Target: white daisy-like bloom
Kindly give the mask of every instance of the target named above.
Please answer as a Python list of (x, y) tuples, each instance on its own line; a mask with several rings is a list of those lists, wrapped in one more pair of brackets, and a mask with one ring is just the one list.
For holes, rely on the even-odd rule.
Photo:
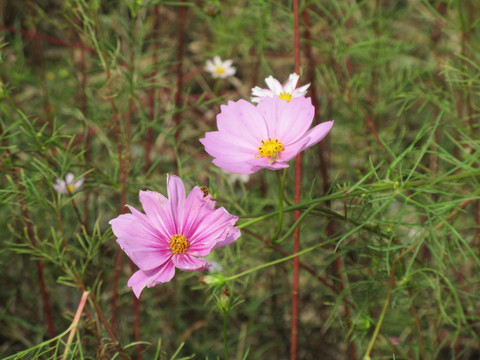
[(255, 103), (259, 103), (263, 99), (268, 97), (272, 98), (276, 96), (287, 101), (289, 101), (293, 98), (305, 96), (308, 88), (310, 84), (305, 85), (301, 87), (297, 88), (296, 87), (299, 77), (296, 73), (292, 73), (289, 77), (288, 81), (283, 85), (276, 79), (270, 76), (264, 80), (269, 89), (264, 89), (257, 86), (252, 89), (252, 96), (251, 101)]
[(229, 59), (229, 60), (222, 61), (219, 56), (215, 56), (212, 60), (207, 60), (206, 62), (205, 71), (211, 73), (213, 78), (221, 78), (223, 79), (234, 75), (236, 71), (236, 68), (232, 66), (233, 61)]
[(73, 174), (71, 173), (67, 173), (64, 180), (58, 178), (57, 177), (56, 182), (53, 186), (55, 190), (61, 194), (67, 194), (72, 193), (76, 191), (80, 188), (84, 181), (83, 177), (74, 182), (75, 178)]

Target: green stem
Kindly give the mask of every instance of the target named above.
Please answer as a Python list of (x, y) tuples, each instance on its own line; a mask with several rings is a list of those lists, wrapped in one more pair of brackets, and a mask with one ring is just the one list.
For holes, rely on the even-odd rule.
[(279, 259), (266, 263), (263, 264), (232, 276), (224, 278), (225, 282), (233, 280), (249, 274), (268, 267), (275, 265), (279, 263), (287, 261), (294, 258), (312, 251), (327, 244), (331, 242), (331, 238), (328, 242), (324, 242), (313, 246), (296, 253), (283, 258)]
[(304, 218), (318, 206), (317, 204), (313, 204), (304, 211), (297, 220), (290, 228), (284, 236), (274, 243), (272, 239), (272, 243), (278, 244), (283, 243), (286, 239), (290, 237), (290, 236), (294, 231), (297, 226), (302, 222)]
[(225, 311), (223, 311), (223, 333), (224, 341), (225, 359), (228, 360), (229, 358), (228, 346), (227, 339), (227, 312)]
[(278, 186), (278, 198), (279, 203), (278, 212), (279, 216), (277, 229), (274, 235), (272, 236), (271, 241), (271, 242), (275, 244), (278, 242), (274, 241), (278, 238), (282, 229), (283, 223), (283, 215), (284, 193), (284, 186), (286, 174), (286, 170), (285, 168), (283, 172), (283, 176), (282, 178), (279, 171), (274, 172), (276, 173), (276, 174)]
[[(284, 208), (283, 211), (291, 211), (304, 208), (313, 205), (317, 206), (328, 201), (339, 199), (344, 199), (350, 197), (363, 196), (385, 191), (394, 190), (398, 191), (420, 187), (427, 185), (439, 184), (453, 181), (462, 180), (468, 178), (474, 178), (480, 176), (480, 170), (470, 172), (462, 172), (457, 174), (434, 179), (411, 181), (405, 184), (400, 184), (396, 182), (388, 183), (383, 184), (379, 183), (366, 186), (362, 189), (354, 190), (342, 190), (323, 197), (314, 199), (290, 206)], [(254, 218), (237, 226), (240, 228), (244, 228), (278, 214), (278, 211), (274, 211)], [(476, 198), (479, 194), (472, 194), (472, 199)]]

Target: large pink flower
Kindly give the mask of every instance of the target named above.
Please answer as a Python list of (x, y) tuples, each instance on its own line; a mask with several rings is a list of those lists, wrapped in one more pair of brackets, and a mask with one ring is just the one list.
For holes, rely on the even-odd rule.
[(256, 106), (244, 100), (233, 102), (221, 106), (221, 112), (217, 116), (218, 131), (208, 132), (200, 141), (204, 146), (206, 151), (215, 158), (213, 162), (216, 166), (235, 173), (244, 174), (251, 174), (263, 168), (275, 170), (288, 167), (287, 162), (305, 149), (314, 145), (324, 138), (333, 125), (333, 121), (324, 122), (309, 130), (314, 116), (314, 107), (309, 98), (302, 97), (294, 98), (287, 102), (277, 97), (264, 99)]
[(202, 271), (211, 265), (200, 257), (207, 256), (214, 248), (226, 245), (236, 240), (240, 235), (240, 230), (233, 226), (239, 218), (229, 214), (223, 207), (215, 209), (215, 202), (198, 187), (194, 187), (187, 198), (183, 183), (179, 177), (170, 175), (167, 180), (168, 199), (159, 193), (151, 191), (140, 191), (139, 195), (145, 214), (138, 211), (134, 207), (129, 207), (131, 214), (123, 214), (110, 221), (114, 233), (120, 246), (130, 258), (140, 269), (129, 278), (128, 284), (138, 298), (144, 287), (152, 287), (158, 284), (170, 281), (175, 273), (175, 267), (185, 271)]

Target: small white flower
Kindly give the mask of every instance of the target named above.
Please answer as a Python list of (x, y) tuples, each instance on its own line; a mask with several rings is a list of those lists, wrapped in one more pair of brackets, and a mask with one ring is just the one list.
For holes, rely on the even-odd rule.
[(212, 60), (207, 60), (206, 62), (205, 71), (210, 72), (213, 78), (226, 78), (235, 74), (236, 68), (232, 66), (232, 60), (228, 60), (222, 61), (219, 56), (215, 56)]
[(270, 76), (264, 80), (269, 89), (263, 89), (257, 86), (252, 89), (252, 96), (251, 101), (256, 103), (260, 102), (264, 98), (268, 97), (272, 98), (276, 96), (289, 102), (292, 98), (305, 96), (308, 88), (310, 84), (305, 85), (301, 87), (297, 88), (296, 87), (299, 77), (296, 73), (292, 73), (289, 77), (288, 81), (283, 85), (276, 79)]
[(55, 190), (61, 194), (67, 194), (75, 192), (82, 185), (84, 181), (83, 177), (74, 182), (74, 175), (71, 173), (67, 173), (64, 180), (58, 178), (57, 177), (56, 182), (53, 186)]

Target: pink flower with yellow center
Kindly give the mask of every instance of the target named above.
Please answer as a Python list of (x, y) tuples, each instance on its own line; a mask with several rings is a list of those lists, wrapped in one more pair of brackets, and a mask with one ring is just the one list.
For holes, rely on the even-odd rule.
[(176, 176), (170, 175), (167, 179), (168, 199), (159, 193), (151, 191), (140, 191), (139, 195), (145, 214), (129, 206), (131, 213), (121, 215), (109, 222), (120, 246), (134, 263), (138, 266), (139, 270), (132, 275), (128, 282), (138, 299), (145, 286), (152, 287), (158, 284), (170, 281), (175, 273), (175, 268), (185, 271), (201, 271), (206, 269), (211, 265), (206, 261), (200, 258), (208, 255), (214, 248), (226, 245), (236, 240), (240, 235), (240, 230), (234, 226), (238, 218), (229, 214), (223, 207), (215, 209), (216, 203), (198, 187), (194, 187), (187, 197), (182, 180)]
[(289, 101), (294, 98), (298, 97), (302, 97), (306, 95), (307, 90), (310, 84), (305, 85), (301, 87), (297, 88), (296, 87), (299, 77), (296, 73), (292, 73), (289, 77), (288, 81), (283, 85), (276, 79), (270, 76), (264, 80), (269, 89), (264, 89), (257, 86), (252, 89), (252, 96), (251, 101), (257, 103), (266, 98), (278, 97), (284, 100)]
[(208, 132), (200, 141), (204, 146), (207, 153), (214, 157), (213, 163), (219, 167), (232, 172), (242, 174), (250, 174), (258, 171), (263, 168), (274, 170), (288, 167), (287, 162), (293, 158), (302, 151), (316, 144), (325, 137), (333, 125), (333, 121), (324, 122), (310, 129), (314, 115), (314, 107), (309, 98), (302, 97), (294, 98), (287, 102), (277, 97), (264, 99), (256, 106), (244, 100), (233, 102), (221, 106), (221, 111), (217, 116), (217, 123), (218, 131)]
[(228, 60), (222, 61), (219, 56), (215, 56), (212, 60), (207, 60), (206, 62), (205, 71), (210, 72), (213, 78), (226, 78), (235, 74), (236, 68), (232, 66), (232, 60)]
[(71, 173), (67, 173), (64, 180), (57, 178), (55, 184), (53, 184), (54, 189), (61, 194), (67, 194), (72, 193), (78, 190), (82, 185), (84, 181), (84, 178), (82, 177), (75, 181), (75, 176)]

